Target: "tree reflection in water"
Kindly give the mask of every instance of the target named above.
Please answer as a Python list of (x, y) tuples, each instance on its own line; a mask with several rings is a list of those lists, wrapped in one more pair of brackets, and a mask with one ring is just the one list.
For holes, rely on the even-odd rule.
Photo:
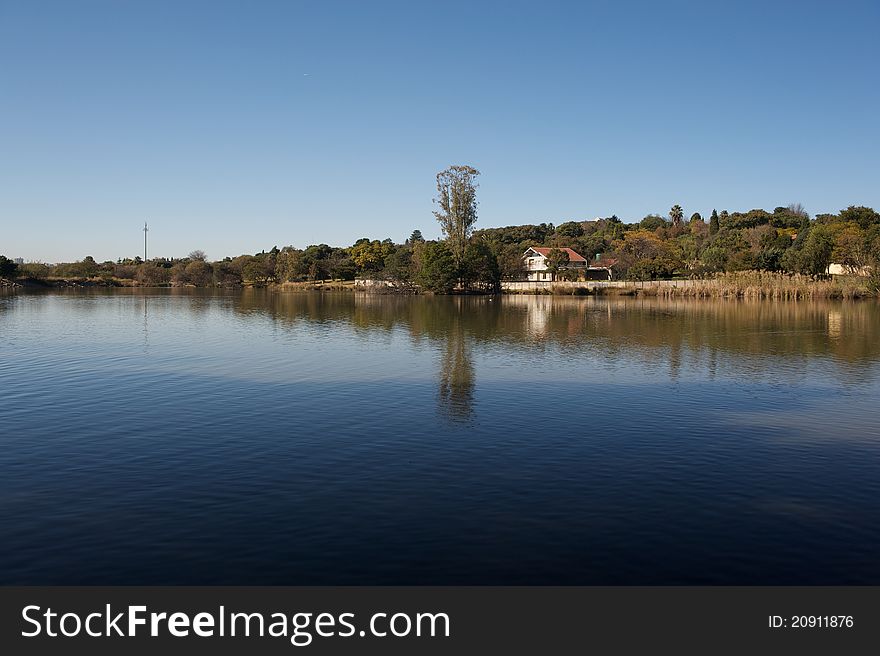
[(472, 420), (481, 360), (489, 353), (495, 363), (527, 362), (534, 374), (551, 386), (561, 383), (542, 368), (545, 361), (581, 368), (584, 379), (613, 382), (616, 373), (626, 369), (659, 376), (673, 385), (689, 375), (735, 379), (747, 384), (780, 382), (780, 366), (786, 368), (789, 384), (810, 377), (808, 362), (822, 361), (833, 365), (827, 370), (834, 381), (848, 387), (866, 384), (874, 377), (880, 354), (880, 307), (876, 302), (691, 300), (543, 296), (465, 297), (406, 297), (358, 293), (276, 293), (260, 290), (247, 290), (228, 298), (237, 313), (263, 315), (269, 313), (275, 321), (289, 325), (349, 325), (365, 339), (404, 330), (416, 348), (427, 347), (438, 354), (437, 384), (439, 405), (445, 417), (456, 420)]
[(446, 342), (440, 360), (440, 367), (438, 401), (441, 414), (453, 420), (461, 421), (470, 419), (473, 412), (473, 403), (475, 380), (471, 351), (462, 321), (462, 305), (458, 303), (447, 333)]

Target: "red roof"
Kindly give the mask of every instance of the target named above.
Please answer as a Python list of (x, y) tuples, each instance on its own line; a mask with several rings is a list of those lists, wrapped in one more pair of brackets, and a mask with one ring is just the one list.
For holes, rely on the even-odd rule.
[(614, 258), (609, 258), (603, 257), (602, 259), (592, 261), (590, 267), (601, 268), (608, 268), (612, 267), (617, 264), (618, 260)]
[[(570, 262), (586, 262), (585, 258), (570, 248), (559, 248), (558, 250), (567, 252)], [(531, 250), (537, 252), (546, 258), (553, 249), (547, 247), (531, 247)]]

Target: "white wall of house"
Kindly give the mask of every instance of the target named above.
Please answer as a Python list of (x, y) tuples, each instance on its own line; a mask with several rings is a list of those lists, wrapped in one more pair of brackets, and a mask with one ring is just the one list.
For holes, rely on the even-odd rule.
[(542, 271), (546, 269), (546, 258), (542, 255), (538, 254), (536, 255), (531, 255), (525, 258), (526, 269), (529, 271)]
[[(527, 274), (527, 280), (532, 281), (550, 281), (554, 278), (551, 273), (547, 271), (547, 258), (539, 253), (533, 251), (529, 252), (524, 257), (524, 263)], [(582, 261), (570, 262), (563, 268), (583, 269), (587, 267), (587, 263)]]
[(827, 273), (831, 275), (847, 275), (868, 276), (871, 274), (870, 267), (866, 267), (856, 268), (837, 263), (831, 263), (827, 269)]
[(525, 267), (527, 274), (527, 279), (531, 281), (547, 280), (551, 280), (551, 275), (546, 272), (546, 259), (544, 256), (534, 252), (527, 252), (528, 254), (524, 259)]

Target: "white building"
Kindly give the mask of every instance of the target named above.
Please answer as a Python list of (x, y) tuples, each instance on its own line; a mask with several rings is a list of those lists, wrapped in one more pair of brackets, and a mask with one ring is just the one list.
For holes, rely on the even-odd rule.
[(837, 263), (831, 263), (827, 268), (826, 273), (833, 276), (848, 275), (862, 276), (865, 277), (871, 275), (871, 268), (866, 266), (862, 267), (853, 267)]
[[(549, 254), (552, 248), (538, 247), (531, 247), (524, 253), (523, 258), (527, 275), (527, 279), (531, 281), (549, 281), (553, 279), (553, 274), (547, 270), (547, 263)], [(571, 248), (562, 248), (557, 249), (566, 252), (569, 257), (569, 263), (563, 268), (576, 269), (586, 269), (587, 265), (587, 260)]]
[[(612, 268), (617, 260), (603, 258), (597, 255), (597, 259), (592, 263), (571, 248), (559, 248), (569, 255), (569, 263), (561, 268), (577, 270), (579, 278), (590, 279), (599, 279), (612, 280)], [(529, 281), (553, 281), (553, 275), (547, 268), (548, 257), (552, 247), (530, 247), (523, 255), (524, 267)]]

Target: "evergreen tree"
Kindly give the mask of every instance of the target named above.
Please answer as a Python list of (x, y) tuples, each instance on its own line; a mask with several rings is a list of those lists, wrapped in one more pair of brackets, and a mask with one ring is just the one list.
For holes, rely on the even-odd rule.
[(717, 234), (720, 228), (720, 224), (719, 217), (717, 211), (713, 209), (710, 220), (709, 227), (709, 232), (710, 236)]
[(417, 276), (417, 282), (425, 289), (436, 293), (447, 294), (453, 290), (457, 277), (457, 267), (451, 250), (445, 242), (429, 242), (424, 245), (424, 249), (421, 255), (420, 267)]

